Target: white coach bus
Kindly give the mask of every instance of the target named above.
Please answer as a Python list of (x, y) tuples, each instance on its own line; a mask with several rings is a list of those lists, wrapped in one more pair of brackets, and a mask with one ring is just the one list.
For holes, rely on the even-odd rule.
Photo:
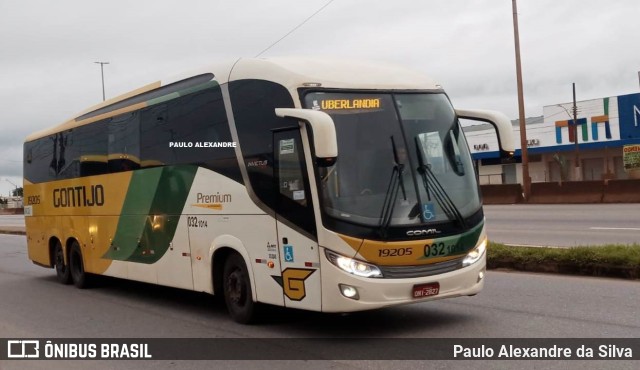
[(91, 108), (63, 124), (28, 136), (24, 145), (25, 214), (29, 257), (36, 264), (55, 269), (59, 282), (84, 287), (92, 273), (222, 295), (233, 320), (250, 323), (260, 303), (325, 312), (348, 312), (479, 293), (483, 286), (487, 242), (479, 186), (459, 118), (487, 121), (496, 126), (502, 153), (508, 155), (514, 150), (509, 119), (495, 111), (455, 110), (441, 87), (420, 74), (390, 65), (332, 60), (276, 58), (272, 59), (242, 59), (169, 80), (156, 82)]

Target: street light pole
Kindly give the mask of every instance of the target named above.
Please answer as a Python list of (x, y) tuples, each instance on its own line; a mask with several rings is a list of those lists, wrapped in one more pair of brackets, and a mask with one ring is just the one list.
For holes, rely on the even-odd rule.
[(103, 66), (106, 64), (109, 64), (109, 62), (95, 62), (93, 63), (100, 64), (101, 69), (102, 85), (102, 89), (103, 101), (105, 101), (106, 100), (105, 95), (104, 78)]
[(578, 128), (577, 113), (576, 96), (575, 83), (572, 83), (573, 97), (573, 108), (572, 106), (573, 114), (573, 127), (575, 143), (575, 180), (578, 181), (582, 180), (581, 175), (579, 150), (578, 133), (577, 126)]
[(513, 16), (514, 31), (516, 64), (517, 86), (518, 94), (519, 116), (521, 151), (524, 201), (528, 201), (531, 193), (531, 180), (529, 174), (527, 143), (526, 129), (523, 92), (523, 88), (521, 64), (519, 38), (516, 0), (512, 0)]

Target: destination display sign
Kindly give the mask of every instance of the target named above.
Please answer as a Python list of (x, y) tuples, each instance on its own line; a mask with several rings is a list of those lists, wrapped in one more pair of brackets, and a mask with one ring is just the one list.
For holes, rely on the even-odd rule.
[(313, 105), (315, 109), (329, 110), (339, 110), (362, 109), (377, 109), (381, 108), (381, 98), (352, 98), (350, 99), (328, 99), (319, 101), (315, 100), (313, 101)]

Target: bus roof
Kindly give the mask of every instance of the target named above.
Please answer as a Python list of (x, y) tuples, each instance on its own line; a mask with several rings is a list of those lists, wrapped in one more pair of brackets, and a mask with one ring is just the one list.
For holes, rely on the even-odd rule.
[[(271, 81), (282, 85), (294, 93), (298, 88), (308, 86), (318, 86), (324, 88), (332, 88), (373, 90), (377, 89), (390, 90), (436, 90), (440, 88), (434, 81), (420, 73), (394, 65), (378, 62), (338, 59), (286, 57), (276, 58), (242, 58), (237, 60), (212, 65), (149, 84), (91, 107), (59, 125), (29, 135), (25, 141), (31, 141), (51, 134), (87, 124), (143, 107), (144, 104), (132, 104), (122, 108), (111, 110), (107, 113), (90, 115), (91, 113), (156, 89), (196, 76), (207, 74), (213, 74), (215, 80), (221, 85), (233, 81), (248, 79), (259, 79)], [(90, 118), (82, 118), (89, 114)]]

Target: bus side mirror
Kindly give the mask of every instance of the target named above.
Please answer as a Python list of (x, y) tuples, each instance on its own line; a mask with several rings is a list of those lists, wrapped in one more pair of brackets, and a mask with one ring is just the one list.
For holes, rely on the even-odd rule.
[(324, 112), (308, 109), (280, 108), (276, 108), (275, 112), (278, 117), (289, 118), (294, 118), (309, 124), (313, 133), (313, 142), (315, 151), (315, 155), (318, 159), (319, 165), (328, 166), (334, 164), (338, 156), (337, 141), (335, 125), (331, 117)]
[(515, 149), (513, 137), (513, 128), (511, 122), (507, 116), (500, 112), (488, 110), (476, 110), (456, 109), (456, 111), (458, 118), (486, 122), (494, 126), (497, 133), (498, 140), (498, 144), (500, 148), (500, 154), (501, 158), (512, 158), (515, 152)]

